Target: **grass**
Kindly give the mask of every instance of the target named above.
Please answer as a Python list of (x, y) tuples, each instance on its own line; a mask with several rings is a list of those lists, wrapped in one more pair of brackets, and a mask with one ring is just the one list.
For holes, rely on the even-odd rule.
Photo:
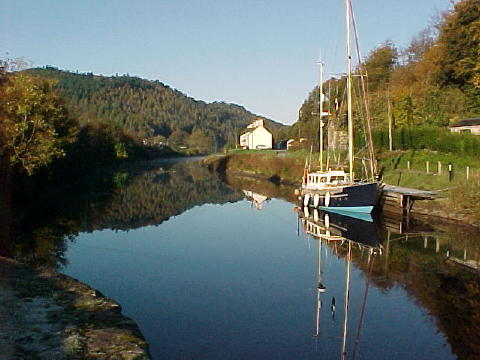
[(477, 181), (474, 182), (464, 183), (452, 189), (448, 193), (448, 200), (447, 205), (449, 209), (466, 214), (478, 223), (480, 220), (480, 183)]
[[(470, 182), (478, 182), (480, 179), (480, 159), (469, 157), (424, 150), (411, 150), (399, 152), (383, 153), (379, 160), (380, 168), (383, 168), (383, 181), (388, 184), (432, 190), (437, 190), (455, 187), (459, 186), (467, 182), (466, 177), (466, 167), (470, 166)], [(449, 178), (448, 167), (449, 162), (453, 167), (453, 178), (451, 182)], [(426, 173), (426, 162), (429, 161), (429, 174)], [(438, 174), (438, 162), (441, 162), (441, 174)], [(410, 162), (410, 170), (408, 170), (408, 162)]]

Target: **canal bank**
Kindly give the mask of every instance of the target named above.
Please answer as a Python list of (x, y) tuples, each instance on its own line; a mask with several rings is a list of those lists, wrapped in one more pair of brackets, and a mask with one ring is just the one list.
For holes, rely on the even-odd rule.
[[(304, 157), (282, 151), (273, 151), (269, 152), (236, 152), (225, 155), (213, 155), (203, 159), (202, 164), (210, 170), (218, 173), (224, 179), (226, 175), (239, 175), (254, 178), (268, 180), (276, 184), (300, 186), (305, 161)], [(478, 209), (479, 204), (475, 200), (476, 195), (475, 184), (457, 184), (453, 188), (442, 191), (437, 199), (431, 200), (416, 201), (411, 211), (413, 215), (425, 217), (434, 217), (477, 227), (479, 223), (478, 219), (479, 213)], [(424, 189), (427, 185), (422, 177), (417, 187)]]
[(72, 278), (51, 270), (36, 270), (8, 258), (0, 257), (0, 318), (3, 325), (0, 331), (0, 347), (2, 351), (1, 359), (140, 359), (150, 359), (148, 346), (136, 323), (122, 314), (120, 305), (106, 297), (96, 290)]

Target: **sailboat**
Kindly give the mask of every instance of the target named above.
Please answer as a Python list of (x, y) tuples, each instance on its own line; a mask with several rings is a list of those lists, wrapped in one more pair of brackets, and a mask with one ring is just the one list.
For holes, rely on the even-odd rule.
[[(354, 133), (352, 99), (352, 59), (350, 45), (350, 27), (352, 20), (352, 9), (350, 0), (345, 0), (347, 43), (346, 49), (347, 67), (347, 100), (349, 173), (342, 169), (336, 170), (324, 169), (323, 162), (323, 99), (322, 63), (320, 67), (320, 146), (320, 171), (309, 172), (306, 167), (304, 171), (301, 193), (304, 206), (309, 206), (320, 209), (342, 213), (371, 213), (379, 198), (381, 188), (378, 182), (373, 179), (375, 174), (373, 144), (369, 135), (369, 144), (372, 179), (365, 181), (360, 181), (355, 178), (354, 169)], [(369, 125), (367, 132), (371, 133)]]

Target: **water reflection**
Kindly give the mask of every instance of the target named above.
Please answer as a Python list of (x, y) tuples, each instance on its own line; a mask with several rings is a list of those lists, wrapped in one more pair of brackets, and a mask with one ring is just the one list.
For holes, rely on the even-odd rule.
[(269, 197), (249, 190), (242, 190), (247, 200), (251, 201), (253, 207), (258, 210), (262, 210), (265, 202), (269, 201)]
[[(352, 246), (367, 254), (368, 273), (366, 279), (365, 289), (361, 307), (361, 311), (353, 349), (351, 359), (356, 359), (357, 349), (363, 324), (373, 263), (376, 255), (382, 254), (383, 247), (380, 241), (377, 225), (370, 216), (364, 217), (347, 216), (336, 213), (330, 213), (314, 209), (311, 217), (309, 208), (304, 206), (303, 210), (296, 208), (304, 233), (316, 239), (318, 252), (317, 257), (318, 268), (317, 269), (315, 337), (320, 337), (320, 326), (322, 303), (322, 297), (327, 291), (327, 287), (324, 282), (322, 266), (322, 247), (324, 242), (326, 246), (333, 246), (334, 253), (338, 254), (339, 248), (345, 251), (345, 280), (343, 299), (343, 321), (341, 338), (340, 359), (345, 360), (347, 356), (347, 335), (349, 331), (349, 316), (351, 263), (352, 257)], [(336, 299), (332, 295), (330, 308), (333, 321), (336, 311)]]
[[(480, 255), (480, 237), (478, 232), (441, 222), (387, 218), (354, 218), (337, 214), (299, 208), (292, 214), (291, 209), (296, 200), (292, 188), (250, 178), (228, 177), (225, 183), (194, 162), (182, 162), (150, 162), (99, 173), (59, 196), (37, 202), (22, 213), (21, 220), (0, 228), (14, 228), (6, 249), (12, 257), (35, 264), (54, 266), (100, 289), (120, 302), (127, 313), (137, 321), (151, 343), (155, 358), (246, 358), (409, 359), (480, 359), (480, 282), (476, 271)], [(306, 241), (307, 247), (295, 237), (295, 232)], [(205, 204), (225, 204), (220, 207)]]
[(64, 254), (69, 242), (81, 233), (107, 229), (116, 230), (131, 230), (152, 225), (158, 225), (172, 217), (178, 215), (195, 206), (210, 203), (220, 204), (237, 201), (243, 198), (242, 193), (233, 189), (218, 179), (212, 177), (208, 171), (193, 160), (175, 161), (154, 161), (138, 163), (118, 169), (106, 170), (88, 177), (69, 191), (58, 196), (36, 202), (21, 213), (21, 221), (13, 224), (12, 238), (5, 255), (9, 256), (33, 265), (61, 266), (67, 264)]
[[(322, 299), (326, 298), (330, 286), (329, 281), (322, 268), (322, 257), (327, 256), (322, 251), (322, 246), (329, 248), (331, 254), (343, 258), (345, 265), (344, 279), (342, 340), (339, 359), (355, 359), (359, 353), (360, 335), (365, 324), (369, 288), (373, 285), (387, 294), (399, 287), (404, 290), (433, 317), (439, 332), (443, 333), (452, 349), (452, 353), (460, 359), (480, 359), (480, 300), (479, 295), (480, 285), (478, 272), (468, 271), (478, 269), (479, 249), (479, 234), (460, 227), (432, 223), (428, 224), (414, 220), (406, 222), (405, 219), (385, 218), (366, 220), (297, 207), (298, 219), (304, 234), (317, 241), (318, 253), (315, 336), (321, 336)], [(358, 319), (349, 319), (349, 309), (351, 281), (351, 264), (364, 273), (364, 287), (362, 301), (355, 306), (359, 310)], [(331, 296), (332, 318), (340, 302)], [(349, 331), (353, 331), (356, 323), (355, 334), (349, 335)], [(348, 346), (348, 340), (353, 343)]]

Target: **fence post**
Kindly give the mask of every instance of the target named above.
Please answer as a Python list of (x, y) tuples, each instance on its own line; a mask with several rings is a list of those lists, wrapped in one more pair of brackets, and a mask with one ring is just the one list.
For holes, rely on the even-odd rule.
[(426, 173), (429, 174), (429, 161), (426, 161)]
[(466, 179), (469, 180), (470, 176), (470, 169), (468, 165), (466, 168)]
[(407, 161), (407, 170), (410, 170), (410, 161)]
[(448, 165), (449, 179), (449, 181), (450, 183), (453, 179), (453, 166), (450, 162)]
[(438, 175), (441, 175), (442, 173), (442, 165), (440, 161), (438, 161)]

